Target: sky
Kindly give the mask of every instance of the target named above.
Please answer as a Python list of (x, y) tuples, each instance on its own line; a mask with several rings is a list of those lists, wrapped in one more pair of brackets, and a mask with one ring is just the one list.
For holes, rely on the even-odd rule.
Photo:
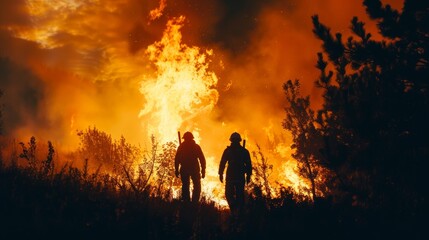
[[(321, 22), (333, 31), (350, 37), (350, 23), (353, 16), (357, 16), (366, 23), (367, 30), (377, 38), (376, 24), (367, 17), (361, 0), (221, 0), (217, 1), (187, 0), (13, 0), (0, 2), (0, 89), (4, 92), (0, 100), (3, 106), (3, 134), (24, 141), (34, 135), (42, 139), (50, 140), (62, 147), (72, 149), (78, 145), (77, 131), (95, 127), (110, 134), (116, 139), (122, 135), (132, 143), (145, 145), (153, 134), (162, 142), (177, 140), (177, 131), (192, 131), (209, 157), (219, 158), (224, 147), (229, 144), (228, 137), (234, 131), (240, 132), (251, 150), (258, 146), (276, 152), (282, 162), (290, 158), (291, 137), (282, 127), (285, 103), (282, 86), (288, 79), (301, 81), (303, 95), (310, 95), (313, 107), (317, 108), (321, 103), (320, 91), (313, 85), (319, 74), (315, 67), (318, 52), (322, 52), (321, 43), (313, 34), (311, 16), (318, 15)], [(390, 4), (400, 11), (403, 0), (384, 0), (382, 4)]]

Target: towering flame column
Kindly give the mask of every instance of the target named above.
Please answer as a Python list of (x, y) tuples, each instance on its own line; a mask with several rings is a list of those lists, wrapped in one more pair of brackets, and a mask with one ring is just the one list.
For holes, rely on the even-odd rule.
[(218, 81), (216, 74), (208, 70), (208, 63), (207, 56), (211, 55), (212, 51), (201, 52), (197, 46), (190, 47), (182, 43), (182, 35), (180, 31), (184, 23), (185, 17), (182, 16), (168, 21), (166, 29), (161, 40), (149, 46), (146, 50), (146, 52), (156, 68), (156, 76), (152, 78), (148, 78), (142, 81), (140, 90), (146, 101), (144, 106), (139, 115), (142, 119), (142, 123), (150, 135), (154, 135), (162, 142), (171, 141), (175, 139), (175, 134), (180, 127), (188, 128), (193, 118), (204, 113), (208, 113), (212, 110), (218, 99), (218, 93), (215, 87)]

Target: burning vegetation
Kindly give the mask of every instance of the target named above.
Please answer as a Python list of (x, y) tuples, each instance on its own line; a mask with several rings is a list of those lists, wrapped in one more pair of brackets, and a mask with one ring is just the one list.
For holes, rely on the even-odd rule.
[[(429, 4), (423, 1), (407, 0), (396, 9), (377, 0), (366, 0), (361, 4), (366, 12), (350, 19), (350, 32), (342, 30), (335, 34), (322, 22), (324, 14), (338, 7), (336, 0), (329, 1), (319, 15), (312, 15), (313, 38), (322, 42), (322, 52), (312, 48), (310, 37), (295, 29), (291, 19), (309, 11), (296, 1), (248, 1), (210, 3), (203, 1), (86, 1), (38, 1), (18, 3), (0, 3), (3, 7), (17, 13), (16, 18), (0, 17), (0, 41), (11, 47), (0, 54), (0, 170), (1, 222), (6, 234), (13, 234), (22, 227), (24, 235), (75, 232), (73, 236), (133, 236), (137, 233), (150, 239), (191, 238), (215, 239), (267, 238), (278, 236), (349, 238), (400, 236), (422, 239), (424, 225), (421, 221), (427, 211), (427, 192), (424, 182), (429, 157), (428, 126), (429, 82), (429, 30), (425, 24), (429, 18)], [(230, 217), (223, 186), (218, 177), (220, 156), (232, 132), (241, 132), (251, 156), (253, 175), (246, 187), (245, 210), (241, 218)], [(207, 159), (206, 177), (202, 181), (202, 198), (197, 207), (180, 201), (180, 179), (175, 177), (174, 160), (178, 145), (176, 131), (192, 131)], [(306, 59), (305, 54), (297, 53), (293, 43), (302, 44), (301, 37), (318, 60)], [(307, 72), (315, 61), (318, 74)], [(29, 49), (27, 55), (16, 48)], [(247, 6), (242, 12), (239, 4)], [(308, 228), (315, 231), (306, 235)], [(232, 23), (242, 23), (241, 28)]]

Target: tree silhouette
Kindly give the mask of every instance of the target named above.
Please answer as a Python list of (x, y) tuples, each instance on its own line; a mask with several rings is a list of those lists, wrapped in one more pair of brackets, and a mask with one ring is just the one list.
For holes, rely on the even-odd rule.
[(48, 153), (46, 159), (42, 161), (42, 175), (45, 176), (52, 176), (54, 173), (54, 167), (55, 167), (54, 163), (54, 159), (55, 151), (53, 145), (51, 141), (48, 141)]
[(37, 161), (36, 150), (37, 148), (36, 139), (33, 135), (30, 139), (29, 143), (28, 141), (28, 146), (27, 148), (23, 142), (18, 143), (20, 144), (22, 148), (22, 152), (19, 156), (19, 157), (27, 160), (29, 169), (33, 172), (35, 173), (37, 170)]
[(262, 197), (268, 199), (272, 198), (271, 187), (269, 181), (269, 177), (273, 170), (273, 165), (268, 163), (268, 159), (263, 153), (258, 143), (257, 146), (257, 151), (251, 151), (254, 159), (254, 163), (252, 163), (253, 169), (253, 179), (252, 183), (254, 186), (254, 192), (257, 197)]
[(179, 188), (181, 184), (179, 179), (175, 177), (174, 160), (175, 155), (177, 147), (175, 143), (171, 142), (168, 142), (162, 145), (162, 150), (159, 154), (158, 158), (159, 158), (156, 168), (156, 179), (157, 186), (156, 195), (171, 200), (173, 196), (173, 187)]
[(114, 148), (114, 142), (110, 135), (98, 129), (94, 126), (93, 128), (90, 127), (86, 130), (76, 132), (80, 139), (80, 143), (79, 152), (83, 161), (83, 159), (87, 159), (91, 162), (99, 164), (102, 164), (110, 170), (114, 165), (114, 156), (113, 152)]
[(298, 167), (300, 174), (310, 181), (311, 185), (311, 194), (313, 201), (317, 198), (316, 191), (316, 179), (318, 175), (317, 167), (320, 166), (318, 152), (320, 140), (320, 135), (315, 125), (316, 121), (316, 116), (314, 111), (310, 107), (310, 100), (309, 96), (303, 97), (300, 96), (300, 85), (298, 80), (293, 81), (289, 80), (283, 86), (287, 101), (289, 104), (285, 109), (286, 113), (286, 117), (283, 122), (283, 127), (292, 133), (294, 143), (291, 148), (295, 150), (292, 156), (299, 162)]
[[(304, 102), (299, 111), (292, 112), (287, 109), (288, 117), (293, 120), (285, 119), (284, 127), (290, 130), (291, 120), (298, 121), (307, 113), (307, 123), (314, 123), (306, 128), (301, 127), (302, 132), (295, 131), (294, 141), (297, 151), (307, 156), (314, 156), (321, 163), (336, 173), (335, 192), (349, 200), (353, 198), (356, 204), (367, 206), (376, 206), (391, 207), (400, 205), (414, 209), (423, 207), (427, 190), (424, 181), (429, 159), (429, 98), (429, 72), (428, 67), (429, 55), (429, 28), (426, 23), (429, 22), (429, 2), (406, 0), (401, 12), (393, 9), (388, 5), (384, 6), (378, 0), (365, 0), (363, 3), (370, 18), (376, 21), (382, 40), (375, 40), (365, 29), (365, 24), (356, 17), (352, 18), (350, 27), (354, 35), (344, 41), (340, 33), (333, 35), (328, 27), (320, 23), (317, 15), (312, 17), (315, 36), (321, 40), (324, 53), (318, 53), (317, 67), (320, 71), (320, 76), (315, 85), (323, 90), (324, 105), (317, 112), (317, 117), (313, 119), (305, 104), (305, 98), (301, 98)], [(285, 88), (286, 94), (294, 86), (289, 81)], [(288, 102), (294, 102), (298, 99), (288, 98)], [(307, 137), (298, 141), (301, 135)]]

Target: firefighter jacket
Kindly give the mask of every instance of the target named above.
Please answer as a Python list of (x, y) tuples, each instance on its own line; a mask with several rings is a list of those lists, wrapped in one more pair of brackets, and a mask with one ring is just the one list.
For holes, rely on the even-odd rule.
[(206, 160), (202, 151), (201, 147), (197, 144), (196, 144), (194, 140), (185, 140), (178, 148), (176, 153), (175, 160), (175, 168), (176, 172), (180, 169), (180, 174), (187, 174), (191, 175), (196, 174), (200, 172), (200, 165), (201, 167), (201, 173), (205, 173), (206, 165)]
[(245, 181), (245, 173), (249, 178), (252, 173), (252, 168), (249, 151), (238, 143), (233, 143), (225, 149), (221, 158), (219, 169), (219, 175), (223, 175), (224, 170), (227, 163), (228, 163), (226, 174), (226, 181)]

